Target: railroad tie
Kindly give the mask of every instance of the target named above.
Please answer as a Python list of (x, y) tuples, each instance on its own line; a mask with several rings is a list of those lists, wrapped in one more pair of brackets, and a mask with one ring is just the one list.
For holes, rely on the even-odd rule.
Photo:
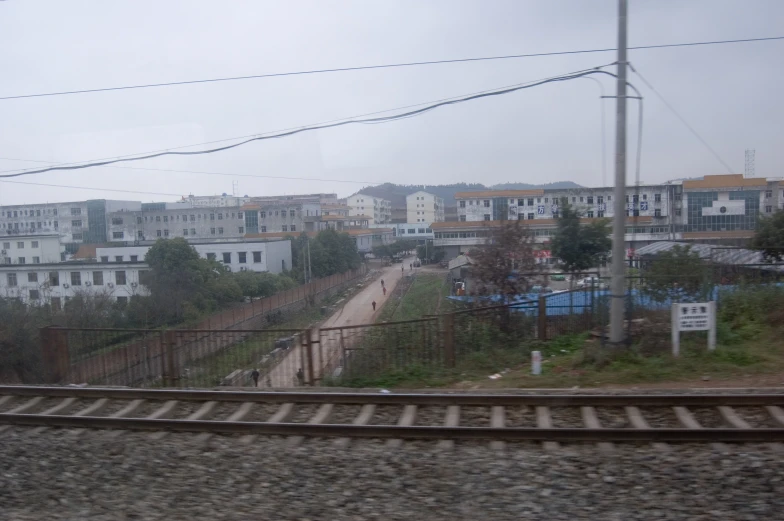
[[(240, 407), (225, 420), (231, 422), (238, 422), (243, 420), (250, 412), (254, 406), (254, 402), (245, 402), (240, 405)], [(210, 432), (203, 432), (197, 436), (196, 441), (205, 443), (211, 439), (215, 435)]]
[(12, 395), (5, 395), (1, 397), (0, 398), (0, 406), (4, 406), (4, 405), (12, 400), (13, 400), (14, 396)]
[[(491, 412), (491, 427), (501, 429), (505, 428), (505, 410), (503, 406), (493, 406)], [(505, 442), (500, 440), (494, 440), (490, 442), (490, 448), (494, 450), (503, 450), (505, 447)]]
[[(543, 429), (552, 429), (552, 422), (549, 407), (545, 406), (537, 406), (536, 411), (537, 427)], [(543, 448), (547, 450), (557, 450), (559, 447), (559, 443), (554, 441), (544, 441), (542, 444)]]
[[(148, 415), (146, 419), (165, 419), (170, 417), (179, 402), (176, 400), (169, 400), (164, 403), (161, 407), (149, 415)], [(160, 439), (166, 434), (158, 432), (151, 435), (151, 439)], [(158, 434), (163, 434), (163, 436), (155, 437)]]
[[(361, 407), (360, 413), (356, 416), (352, 422), (353, 425), (368, 425), (375, 412), (375, 404), (366, 404)], [(335, 439), (335, 445), (340, 448), (347, 448), (350, 443), (350, 438), (346, 437)]]
[[(280, 407), (265, 423), (285, 423), (290, 418), (294, 411), (294, 403), (283, 403)], [(259, 435), (250, 434), (252, 435), (245, 435), (240, 438), (240, 442), (244, 444), (250, 444), (256, 441)]]
[[(417, 405), (405, 405), (402, 413), (397, 423), (398, 426), (403, 427), (414, 426), (417, 410)], [(403, 443), (403, 438), (392, 438), (386, 441), (387, 447), (393, 449), (400, 448)]]
[[(582, 419), (587, 429), (602, 429), (600, 421), (594, 407), (590, 406), (582, 406), (581, 410)], [(609, 442), (598, 442), (597, 445), (600, 450), (605, 451), (613, 451), (613, 444)]]
[[(625, 409), (629, 421), (633, 428), (643, 430), (652, 429), (645, 419), (639, 408), (635, 406), (627, 406)], [(669, 445), (661, 442), (653, 442), (652, 445), (655, 449), (663, 451), (669, 450)]]
[[(754, 428), (747, 422), (730, 406), (719, 406), (718, 409), (722, 418), (729, 426), (734, 428), (750, 430)], [(766, 445), (771, 449), (777, 451), (784, 450), (784, 445), (777, 442), (772, 442)]]
[[(445, 427), (458, 427), (460, 418), (460, 406), (456, 405), (451, 405), (447, 407), (447, 409), (444, 424)], [(440, 450), (452, 450), (454, 447), (454, 440), (450, 439), (446, 439), (444, 440), (440, 440), (437, 445)]]
[[(315, 415), (307, 422), (312, 425), (317, 425), (325, 423), (333, 411), (333, 404), (329, 403), (326, 403), (321, 405)], [(299, 446), (304, 440), (306, 436), (293, 436), (289, 438), (289, 446), (293, 448)]]
[[(74, 415), (78, 417), (91, 416), (97, 414), (107, 407), (109, 403), (109, 398), (100, 398), (88, 407), (81, 410)], [(70, 432), (74, 435), (78, 436), (82, 434), (87, 429), (75, 429)]]
[[(186, 420), (195, 421), (203, 420), (207, 418), (211, 415), (218, 403), (217, 401), (208, 401), (203, 403), (199, 409), (185, 418)], [(169, 433), (166, 431), (160, 431), (149, 435), (154, 440), (161, 440)]]
[[(38, 414), (43, 416), (50, 415), (55, 415), (64, 412), (72, 407), (76, 403), (78, 399), (75, 397), (68, 397), (70, 398), (65, 398), (58, 404)], [(49, 427), (41, 426), (32, 429), (32, 434), (39, 434), (45, 431)]]
[[(36, 407), (45, 398), (42, 396), (36, 396), (29, 400), (23, 404), (9, 411), (8, 410), (8, 414), (23, 414)], [(4, 432), (9, 429), (10, 429), (11, 425), (2, 425), (0, 428), (0, 433)]]
[[(120, 410), (110, 415), (109, 417), (114, 418), (122, 418), (132, 414), (136, 412), (146, 401), (142, 399), (137, 399), (130, 402), (127, 406)], [(119, 436), (126, 431), (119, 430), (115, 430), (107, 434), (108, 436), (114, 438)]]
[[(679, 422), (686, 428), (698, 430), (703, 429), (703, 427), (686, 407), (680, 406), (675, 406), (673, 409)], [(727, 444), (715, 442), (716, 443), (710, 443), (713, 449), (721, 452), (725, 452), (729, 450)]]

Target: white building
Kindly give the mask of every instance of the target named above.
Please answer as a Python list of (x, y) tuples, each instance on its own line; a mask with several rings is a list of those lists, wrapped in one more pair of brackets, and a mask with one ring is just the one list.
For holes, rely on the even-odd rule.
[[(200, 244), (191, 244), (201, 257), (218, 261), (229, 267), (232, 272), (247, 271), (278, 273), (291, 269), (291, 242), (287, 240), (263, 241), (255, 241), (250, 240), (241, 242), (210, 243)], [(122, 247), (96, 247), (94, 255), (90, 252), (81, 253), (83, 257), (89, 255), (101, 264), (107, 264), (144, 261), (146, 255), (151, 246), (126, 246)]]
[(444, 203), (443, 199), (422, 190), (406, 196), (407, 223), (425, 223), (440, 222), (444, 221)]
[(187, 198), (183, 198), (183, 202), (188, 202), (193, 208), (206, 207), (220, 208), (225, 207), (238, 207), (252, 200), (249, 196), (236, 196), (223, 193), (222, 195), (208, 196), (195, 196), (191, 194)]
[(373, 225), (369, 228), (376, 229), (382, 228), (387, 229), (391, 229), (394, 240), (412, 240), (419, 241), (430, 240), (434, 238), (434, 234), (430, 223), (417, 222), (411, 223), (393, 223), (386, 225)]
[(71, 298), (80, 294), (104, 294), (119, 302), (128, 302), (129, 298), (135, 295), (147, 295), (148, 293), (142, 282), (148, 269), (144, 262), (103, 264), (92, 262), (58, 263), (30, 265), (0, 265), (0, 298), (17, 298), (28, 304), (47, 304), (58, 310)]
[(391, 222), (391, 218), (392, 210), (390, 201), (361, 193), (357, 193), (347, 198), (346, 203), (349, 208), (349, 216), (355, 217), (366, 218), (370, 224), (387, 224)]
[(55, 234), (45, 235), (21, 235), (0, 238), (0, 263), (7, 265), (46, 264), (60, 262), (66, 260), (65, 246), (61, 243), (59, 235)]

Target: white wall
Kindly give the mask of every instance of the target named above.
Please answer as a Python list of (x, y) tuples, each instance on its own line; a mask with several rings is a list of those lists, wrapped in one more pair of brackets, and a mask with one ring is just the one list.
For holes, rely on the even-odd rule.
[(424, 222), (426, 223), (439, 222), (444, 220), (444, 208), (443, 199), (424, 191), (419, 191), (406, 196), (407, 221), (418, 223)]
[(24, 264), (39, 264), (56, 263), (61, 261), (61, 252), (64, 252), (64, 246), (61, 246), (59, 236), (45, 235), (39, 236), (22, 236), (0, 237), (0, 264), (20, 264), (20, 258), (24, 258)]

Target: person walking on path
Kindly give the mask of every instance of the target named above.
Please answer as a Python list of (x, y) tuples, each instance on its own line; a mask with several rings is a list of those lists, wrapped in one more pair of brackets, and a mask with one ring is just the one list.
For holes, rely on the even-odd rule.
[(401, 265), (401, 275), (404, 271), (404, 265)]
[(372, 306), (374, 313), (376, 309), (376, 304), (375, 299), (372, 303)]
[(299, 384), (299, 386), (304, 386), (304, 378), (305, 380), (303, 369), (299, 368), (296, 374), (297, 379)]
[(385, 286), (385, 284), (384, 279), (381, 279), (381, 285), (383, 289)]
[(387, 291), (385, 287), (382, 287), (383, 295), (385, 296)]
[(258, 382), (260, 375), (258, 369), (254, 369), (251, 373), (251, 379), (252, 379), (254, 383), (254, 387), (258, 387)]

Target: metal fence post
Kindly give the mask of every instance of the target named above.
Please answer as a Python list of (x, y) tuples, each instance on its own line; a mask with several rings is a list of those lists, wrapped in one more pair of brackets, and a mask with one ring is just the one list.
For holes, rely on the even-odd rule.
[(442, 335), (444, 351), (444, 359), (446, 367), (450, 368), (454, 368), (456, 363), (454, 339), (454, 315), (450, 314), (446, 314), (442, 316)]
[(312, 386), (315, 382), (314, 361), (312, 343), (312, 329), (308, 328), (305, 332), (305, 351), (307, 371), (308, 381), (307, 383)]
[(175, 382), (174, 352), (175, 336), (176, 332), (173, 330), (165, 330), (161, 337), (164, 349), (163, 355), (166, 357), (161, 360), (161, 364), (163, 371), (163, 380), (166, 385), (173, 386)]
[(538, 299), (538, 339), (542, 341), (547, 341), (547, 304), (546, 299), (544, 295), (540, 295)]

